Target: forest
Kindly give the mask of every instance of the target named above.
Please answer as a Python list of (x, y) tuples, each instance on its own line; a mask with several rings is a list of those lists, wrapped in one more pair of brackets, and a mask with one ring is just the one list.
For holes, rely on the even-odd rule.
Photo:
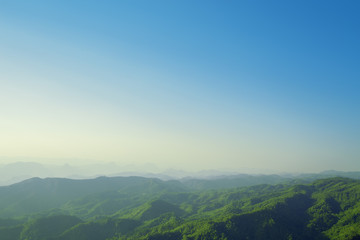
[[(10, 186), (0, 187), (0, 235), (2, 240), (110, 240), (141, 239), (156, 240), (245, 239), (338, 239), (351, 240), (360, 239), (360, 180), (341, 177), (321, 178), (317, 179), (313, 177), (293, 179), (279, 178), (275, 176), (265, 175), (250, 178), (238, 177), (207, 180), (190, 179), (182, 181), (173, 180), (165, 181), (154, 178), (134, 177), (102, 177), (84, 180), (75, 180), (58, 178), (33, 178)], [(270, 183), (272, 178), (273, 184), (257, 183), (266, 181)]]

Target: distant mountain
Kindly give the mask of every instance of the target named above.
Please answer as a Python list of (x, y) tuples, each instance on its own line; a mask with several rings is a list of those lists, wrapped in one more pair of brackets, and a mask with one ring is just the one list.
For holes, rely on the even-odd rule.
[[(195, 172), (191, 172), (173, 169), (169, 169), (161, 171), (153, 164), (135, 165), (120, 165), (113, 163), (95, 163), (78, 166), (74, 166), (67, 164), (60, 165), (48, 164), (42, 164), (34, 162), (16, 162), (8, 164), (0, 164), (0, 186), (6, 186), (20, 182), (34, 177), (45, 178), (58, 178), (81, 179), (88, 179), (102, 176), (113, 177), (128, 177), (135, 176), (149, 178), (157, 178), (165, 181), (170, 180), (180, 180), (188, 185), (199, 189), (203, 188), (208, 189), (215, 187), (216, 188), (240, 186), (247, 186), (257, 184), (267, 183), (274, 184), (286, 181), (305, 181), (309, 182), (317, 179), (333, 177), (344, 177), (360, 179), (360, 172), (325, 171), (320, 173), (304, 174), (293, 174), (289, 173), (275, 174), (246, 174), (233, 171), (206, 170)], [(204, 180), (217, 180), (212, 183)], [(223, 184), (220, 183), (219, 179), (224, 179)], [(250, 170), (253, 172), (256, 170)]]
[(144, 166), (138, 166), (120, 165), (113, 163), (106, 163), (90, 164), (78, 166), (74, 166), (67, 164), (60, 165), (50, 164), (42, 164), (34, 162), (15, 162), (13, 163), (0, 165), (0, 186), (5, 186), (20, 182), (24, 180), (36, 177), (43, 178), (60, 178), (83, 179), (87, 179), (102, 176), (138, 176), (152, 178), (158, 178), (167, 180), (174, 179), (174, 177), (169, 177), (168, 175), (160, 173), (157, 174), (152, 172), (156, 169), (154, 166), (148, 164)]
[(293, 178), (284, 177), (277, 175), (256, 175), (240, 174), (235, 175), (224, 176), (214, 176), (210, 178), (206, 179), (198, 179), (190, 178), (182, 179), (181, 182), (188, 187), (192, 189), (201, 190), (218, 189), (239, 187), (250, 186), (260, 184), (277, 184), (282, 183), (289, 182), (293, 180)]
[(137, 194), (144, 195), (153, 193), (163, 192), (184, 191), (184, 187), (179, 182), (173, 181), (164, 181), (157, 179), (137, 177), (115, 177), (111, 178), (105, 177), (101, 177), (94, 179), (82, 180), (78, 180), (51, 178), (42, 179), (38, 178), (33, 178), (10, 186), (0, 187), (0, 216), (20, 216), (26, 214), (36, 213), (49, 210), (53, 208), (57, 208), (69, 201), (89, 195), (114, 191), (124, 194)]
[[(184, 178), (180, 180), (168, 180), (166, 181), (155, 178), (135, 177), (100, 177), (92, 179), (81, 179), (47, 178), (43, 179), (37, 178), (32, 178), (13, 185), (0, 187), (0, 216), (7, 217), (19, 216), (36, 213), (62, 207), (62, 211), (69, 212), (75, 212), (84, 217), (113, 214), (114, 205), (123, 210), (125, 207), (134, 207), (134, 203), (143, 204), (133, 199), (138, 195), (142, 197), (152, 195), (159, 194), (162, 192), (185, 192), (221, 189), (225, 189), (263, 184), (295, 184), (308, 183), (317, 179), (320, 179), (339, 176), (360, 179), (360, 172), (345, 172), (329, 171), (318, 174), (304, 174), (296, 176), (262, 175), (251, 175), (243, 174), (216, 176), (209, 177), (208, 179)], [(91, 194), (93, 201), (88, 203), (88, 210), (84, 211), (82, 199), (88, 200)], [(27, 163), (21, 166), (27, 166), (30, 168), (43, 168), (41, 165)], [(17, 164), (11, 166), (11, 168), (16, 168)]]

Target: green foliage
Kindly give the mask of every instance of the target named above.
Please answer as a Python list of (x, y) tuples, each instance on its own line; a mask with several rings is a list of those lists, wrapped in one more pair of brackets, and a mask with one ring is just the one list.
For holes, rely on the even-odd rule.
[[(44, 179), (34, 178), (10, 186), (0, 187), (0, 217), (12, 217), (32, 214), (50, 210), (53, 208), (59, 208), (68, 202), (91, 195), (102, 194), (106, 192), (118, 192), (122, 194), (138, 195), (143, 194), (149, 194), (165, 192), (175, 192), (184, 191), (184, 187), (179, 182), (173, 181), (165, 182), (158, 179), (135, 177), (115, 177), (113, 178), (101, 177), (96, 179), (80, 180), (60, 179), (52, 178)], [(101, 212), (105, 214), (109, 212), (108, 206)], [(120, 208), (123, 203), (114, 203), (119, 205)], [(95, 216), (92, 212), (90, 215)]]
[(0, 232), (1, 240), (16, 240), (20, 239), (20, 235), (23, 228), (22, 224), (17, 226), (4, 227), (0, 227)]
[(32, 220), (25, 224), (23, 230), (20, 235), (20, 240), (46, 240), (50, 238), (53, 238), (63, 233), (64, 231), (81, 222), (79, 218), (71, 216), (51, 216)]
[(93, 221), (79, 224), (69, 229), (63, 233), (60, 237), (56, 238), (56, 240), (97, 240), (110, 238), (116, 235), (126, 234), (130, 232), (140, 224), (138, 221), (127, 219), (117, 219), (107, 218), (96, 221)]
[[(28, 240), (33, 239), (40, 240), (44, 239), (51, 240), (126, 240), (164, 239), (181, 240), (220, 239), (224, 240), (237, 239), (293, 239), (307, 239), (311, 240), (340, 239), (351, 240), (360, 239), (360, 181), (342, 178), (334, 178), (317, 180), (310, 184), (286, 185), (282, 184), (274, 185), (260, 185), (227, 189), (193, 191), (179, 186), (179, 182), (166, 183), (159, 180), (147, 179), (121, 179), (121, 183), (110, 181), (103, 192), (98, 192), (99, 186), (103, 186), (108, 179), (99, 178), (100, 183), (93, 184), (96, 191), (83, 190), (79, 197), (60, 204), (57, 209), (50, 209), (37, 215), (27, 215), (28, 219), (0, 219), (0, 233), (1, 239), (10, 240)], [(0, 202), (6, 202), (0, 195)], [(69, 193), (59, 203), (73, 193)], [(64, 212), (71, 215), (58, 215)], [(32, 199), (40, 198), (34, 194)], [(90, 192), (86, 196), (83, 192)], [(81, 216), (84, 220), (77, 218)]]
[(173, 213), (177, 216), (183, 216), (185, 212), (181, 209), (178, 207), (163, 200), (158, 199), (145, 204), (142, 206), (133, 210), (130, 214), (123, 216), (125, 217), (139, 220), (144, 221), (156, 218), (165, 213)]

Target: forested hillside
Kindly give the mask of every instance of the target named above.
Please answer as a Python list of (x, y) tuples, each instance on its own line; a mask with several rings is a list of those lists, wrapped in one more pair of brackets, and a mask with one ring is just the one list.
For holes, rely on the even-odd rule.
[[(219, 188), (224, 181), (203, 182), (192, 187), (188, 184), (175, 181), (131, 177), (129, 178), (101, 178), (89, 180), (49, 179), (33, 179), (6, 187), (0, 188), (0, 235), (2, 240), (46, 240), (90, 240), (157, 239), (161, 240), (208, 239), (336, 239), (352, 240), (360, 239), (360, 181), (346, 178), (333, 178), (316, 180), (312, 183), (298, 184), (289, 181), (274, 185), (262, 184), (245, 187)], [(213, 189), (209, 188), (213, 183)]]

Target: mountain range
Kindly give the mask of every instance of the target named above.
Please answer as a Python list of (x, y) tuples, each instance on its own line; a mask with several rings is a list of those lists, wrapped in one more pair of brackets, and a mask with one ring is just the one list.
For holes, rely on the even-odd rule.
[[(303, 175), (303, 178), (289, 178), (272, 175), (251, 176), (245, 175), (219, 177), (208, 180), (202, 179), (162, 180), (156, 178), (134, 177), (102, 177), (78, 180), (59, 178), (32, 178), (16, 184), (0, 187), (0, 237), (5, 240), (41, 240), (50, 239), (54, 240), (83, 239), (105, 240), (134, 239), (229, 239), (347, 239), (351, 240), (360, 239), (360, 180), (341, 177), (324, 177), (338, 172), (328, 172), (318, 175)], [(356, 173), (340, 173), (349, 176), (357, 177)]]

